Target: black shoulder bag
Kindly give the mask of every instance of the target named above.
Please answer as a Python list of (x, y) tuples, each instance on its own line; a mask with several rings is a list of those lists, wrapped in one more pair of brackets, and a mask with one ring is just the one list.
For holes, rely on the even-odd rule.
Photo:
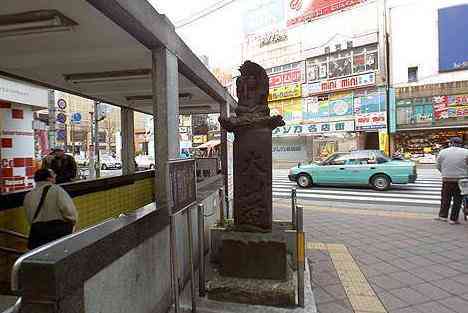
[(38, 207), (34, 215), (31, 226), (28, 242), (28, 248), (33, 249), (50, 242), (67, 235), (72, 233), (73, 229), (73, 224), (62, 220), (54, 220), (42, 222), (34, 222), (39, 215), (40, 211), (41, 211), (48, 192), (51, 187), (51, 185), (44, 187)]

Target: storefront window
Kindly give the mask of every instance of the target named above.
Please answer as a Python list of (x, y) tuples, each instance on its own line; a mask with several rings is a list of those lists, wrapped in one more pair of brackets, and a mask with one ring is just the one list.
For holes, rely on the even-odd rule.
[(154, 144), (154, 124), (152, 115), (142, 113), (138, 112), (135, 112), (134, 117), (134, 134), (135, 156), (135, 161), (136, 171), (142, 171), (156, 168), (155, 167), (155, 162), (154, 155), (155, 157)]
[(313, 82), (326, 79), (342, 77), (365, 72), (378, 70), (378, 59), (377, 44), (356, 48), (349, 50), (337, 52), (329, 55), (311, 58), (306, 61), (308, 80), (309, 82)]

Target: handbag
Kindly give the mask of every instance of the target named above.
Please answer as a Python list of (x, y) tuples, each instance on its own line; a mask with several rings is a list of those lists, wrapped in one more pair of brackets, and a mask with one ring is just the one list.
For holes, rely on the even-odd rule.
[(71, 234), (73, 230), (73, 223), (60, 220), (54, 220), (43, 222), (34, 222), (38, 216), (41, 210), (48, 192), (51, 186), (44, 187), (38, 207), (34, 215), (32, 223), (28, 240), (28, 249), (34, 249), (40, 246), (65, 236)]

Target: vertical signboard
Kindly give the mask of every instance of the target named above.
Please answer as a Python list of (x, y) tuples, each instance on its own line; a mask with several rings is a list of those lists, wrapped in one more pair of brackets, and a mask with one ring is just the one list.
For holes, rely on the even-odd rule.
[(462, 70), (468, 69), (468, 42), (464, 36), (468, 27), (468, 4), (439, 9), (438, 14), (439, 38), (439, 71), (442, 72)]
[(195, 159), (185, 159), (183, 160), (171, 160), (169, 163), (169, 172), (172, 191), (171, 213), (174, 215), (182, 211), (196, 203), (196, 178)]

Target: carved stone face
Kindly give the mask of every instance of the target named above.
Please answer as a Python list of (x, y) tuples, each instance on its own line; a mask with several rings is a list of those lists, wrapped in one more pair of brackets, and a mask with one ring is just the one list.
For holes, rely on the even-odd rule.
[(241, 75), (237, 80), (237, 90), (239, 101), (239, 112), (265, 112), (268, 107), (267, 100), (269, 90), (268, 77), (264, 69), (259, 65), (249, 61), (246, 61), (240, 68)]

